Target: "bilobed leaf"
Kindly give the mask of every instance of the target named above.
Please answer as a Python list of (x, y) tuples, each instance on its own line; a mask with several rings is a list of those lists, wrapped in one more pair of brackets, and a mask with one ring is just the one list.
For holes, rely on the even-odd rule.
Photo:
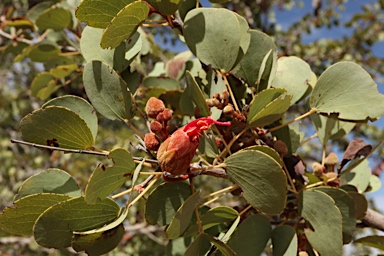
[(61, 85), (58, 85), (54, 76), (48, 72), (40, 72), (33, 80), (31, 86), (31, 92), (32, 96), (39, 98), (43, 100), (47, 99), (50, 95), (61, 87)]
[(374, 236), (369, 236), (360, 238), (354, 241), (354, 243), (359, 243), (368, 246), (376, 248), (382, 250), (384, 250), (384, 236), (372, 235)]
[(192, 100), (199, 110), (201, 115), (205, 117), (209, 116), (209, 111), (203, 94), (200, 88), (195, 79), (189, 71), (187, 71), (186, 74), (186, 79), (187, 87), (185, 90), (187, 94)]
[(124, 225), (120, 224), (119, 226), (110, 230), (93, 234), (85, 235), (75, 235), (72, 242), (72, 246), (77, 252), (84, 251), (89, 255), (99, 255), (107, 253), (117, 247), (123, 237), (125, 233)]
[(248, 27), (244, 27), (240, 23), (236, 14), (224, 8), (197, 8), (188, 12), (185, 18), (184, 25), (184, 35), (186, 43), (193, 54), (206, 65), (212, 65), (213, 68), (228, 72), (231, 71), (240, 60), (238, 57), (241, 49), (242, 55), (247, 50), (242, 47), (242, 40), (249, 41)]
[(33, 229), (34, 237), (37, 243), (45, 247), (64, 248), (70, 246), (72, 241), (73, 231), (84, 231), (102, 226), (111, 222), (116, 219), (121, 208), (111, 199), (100, 201), (93, 205), (90, 205), (86, 203), (83, 197), (76, 197), (50, 207), (40, 215), (35, 224)]
[(91, 176), (87, 185), (85, 192), (85, 201), (89, 204), (95, 204), (100, 200), (104, 200), (108, 195), (127, 181), (133, 175), (131, 175), (135, 167), (135, 164), (132, 157), (126, 149), (118, 148), (111, 151), (108, 156), (113, 162), (113, 166), (104, 166), (103, 164), (99, 164), (94, 171)]
[(291, 105), (299, 101), (306, 92), (309, 86), (308, 82), (310, 81), (311, 77), (311, 71), (310, 67), (306, 62), (299, 58), (294, 56), (288, 57), (282, 57), (277, 60), (277, 65), (276, 74), (272, 82), (272, 87), (277, 88), (285, 88), (287, 92), (293, 96), (291, 101)]
[(83, 22), (87, 22), (89, 26), (100, 28), (105, 28), (109, 25), (111, 21), (120, 11), (122, 9), (126, 6), (135, 0), (111, 0), (107, 1), (99, 0), (83, 0), (78, 7), (76, 12), (76, 16), (79, 20)]
[(355, 215), (356, 217), (355, 208), (355, 204), (351, 196), (345, 191), (341, 189), (328, 187), (318, 187), (316, 190), (323, 192), (330, 196), (335, 202), (335, 204), (339, 209), (342, 215), (342, 221), (343, 239), (343, 243), (346, 244), (351, 242), (356, 228), (356, 222)]
[(290, 226), (284, 225), (282, 226), (277, 226), (272, 232), (272, 240), (273, 256), (295, 256), (297, 255), (297, 251), (298, 241), (295, 230)]
[(148, 3), (156, 10), (162, 14), (167, 16), (170, 15), (174, 14), (179, 8), (183, 1), (184, 0), (148, 0)]
[(59, 31), (64, 29), (65, 28), (70, 25), (72, 17), (71, 18), (71, 13), (66, 9), (64, 8), (52, 7), (43, 11), (37, 18), (35, 22), (37, 26), (40, 30), (52, 29), (55, 31)]
[(176, 212), (166, 230), (166, 234), (169, 240), (170, 239), (174, 239), (180, 236), (187, 228), (190, 222), (196, 206), (198, 202), (200, 195), (201, 190), (197, 191), (193, 194), (187, 199), (184, 202)]
[(65, 201), (71, 198), (70, 196), (57, 194), (45, 194), (39, 194), (29, 195), (22, 198), (14, 202), (14, 207), (8, 208), (4, 210), (3, 214), (0, 214), (0, 228), (10, 233), (15, 235), (26, 236), (31, 236), (33, 232), (33, 226), (36, 221), (40, 215), (47, 209), (52, 206), (60, 202)]
[(60, 147), (71, 149), (86, 149), (94, 145), (94, 139), (91, 131), (84, 120), (81, 117), (71, 110), (67, 108), (58, 106), (51, 106), (43, 109), (36, 110), (22, 119), (20, 123), (20, 127), (24, 140), (34, 143), (51, 146)]
[(117, 73), (105, 64), (99, 61), (94, 61), (87, 63), (84, 69), (83, 79), (86, 92), (92, 104), (99, 113), (112, 120), (117, 119), (123, 120), (130, 119), (134, 116), (135, 109), (132, 103), (132, 96), (128, 89), (126, 84)]
[(245, 150), (236, 153), (225, 159), (226, 168), (229, 178), (239, 185), (242, 190), (243, 190), (245, 199), (255, 208), (260, 211), (269, 214), (277, 214), (281, 213), (285, 206), (286, 198), (286, 185), (287, 187), (286, 177), (282, 169), (281, 164), (272, 157), (265, 153), (260, 151), (250, 150)]
[(100, 61), (106, 64), (110, 67), (117, 71), (121, 71), (127, 68), (128, 63), (125, 58), (124, 53), (125, 55), (125, 43), (120, 44), (120, 45), (113, 49), (103, 49), (98, 42), (100, 42), (103, 31), (104, 30), (88, 26), (84, 28), (80, 41), (80, 46), (82, 54), (86, 62), (90, 62), (94, 60)]
[(188, 184), (181, 182), (175, 183), (164, 183), (160, 185), (155, 189), (151, 193), (148, 197), (145, 208), (145, 216), (146, 220), (149, 224), (163, 226), (169, 224), (172, 218), (175, 214), (178, 209), (191, 194), (190, 188)]
[(81, 191), (78, 185), (72, 176), (71, 176), (66, 172), (60, 169), (54, 168), (50, 168), (32, 176), (25, 180), (18, 191), (18, 193), (15, 197), (15, 200), (18, 200), (28, 195), (35, 194), (46, 193), (50, 193), (67, 195), (73, 197), (81, 196)]
[(247, 51), (241, 61), (234, 70), (234, 74), (238, 77), (242, 78), (251, 86), (255, 86), (259, 76), (260, 76), (259, 71), (264, 58), (266, 54), (272, 50), (265, 65), (265, 68), (263, 74), (261, 74), (264, 79), (267, 79), (271, 70), (272, 60), (272, 54), (276, 54), (276, 46), (273, 41), (271, 37), (260, 31), (254, 30), (248, 30), (251, 36), (251, 40)]
[[(365, 159), (359, 165), (354, 168), (350, 172), (344, 173), (340, 176), (340, 181), (341, 185), (345, 185), (347, 184), (355, 186), (358, 190), (358, 192), (363, 193), (367, 188), (369, 184), (371, 175), (371, 170), (369, 166), (369, 162)], [(358, 159), (355, 160), (350, 163), (353, 165), (354, 161), (358, 161)]]
[(262, 127), (272, 123), (277, 120), (281, 118), (288, 109), (289, 108), (292, 97), (291, 95), (287, 94), (285, 89), (275, 89), (271, 88), (262, 91), (256, 95), (250, 104), (248, 117), (247, 118), (247, 123), (252, 127)]
[(231, 237), (227, 244), (238, 255), (261, 255), (265, 248), (267, 243), (271, 236), (272, 228), (270, 223), (268, 219), (264, 216), (260, 214), (252, 215), (245, 219), (238, 227)]
[(85, 99), (72, 95), (67, 95), (55, 98), (45, 103), (42, 107), (43, 109), (49, 106), (60, 106), (65, 107), (71, 110), (81, 117), (86, 123), (92, 133), (94, 139), (95, 141), (98, 129), (98, 121), (96, 113), (94, 109)]
[(311, 95), (310, 102), (311, 108), (315, 108), (319, 114), (329, 115), (333, 113), (337, 114), (339, 119), (345, 120), (356, 121), (375, 120), (384, 114), (384, 95), (379, 93), (375, 82), (367, 72), (355, 63), (349, 62), (339, 62), (327, 68), (319, 78)]
[(130, 38), (136, 31), (140, 24), (147, 18), (149, 11), (149, 6), (145, 3), (140, 1), (136, 1), (130, 4), (129, 4), (120, 11), (117, 14), (112, 20), (109, 26), (105, 30), (102, 36), (101, 41), (101, 47), (106, 48), (110, 47), (113, 48), (117, 47), (120, 43), (126, 39)]
[(312, 228), (306, 228), (304, 231), (312, 247), (322, 255), (326, 255), (333, 256), (342, 255), (342, 217), (340, 212), (333, 199), (323, 192), (315, 190), (305, 190), (299, 194), (299, 213), (305, 220), (309, 222)]

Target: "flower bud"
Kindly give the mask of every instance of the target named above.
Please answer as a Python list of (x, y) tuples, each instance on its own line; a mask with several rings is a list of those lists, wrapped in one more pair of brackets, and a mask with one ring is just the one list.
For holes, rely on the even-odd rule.
[(154, 97), (152, 97), (147, 101), (146, 108), (146, 113), (149, 117), (154, 118), (156, 118), (158, 114), (164, 111), (165, 107), (164, 102)]
[(169, 109), (167, 108), (166, 107), (162, 113), (164, 121), (170, 121), (172, 118), (172, 111)]
[(226, 105), (223, 110), (223, 112), (225, 115), (229, 115), (229, 116), (233, 114), (234, 112), (234, 107), (230, 104), (228, 105)]
[(157, 151), (160, 145), (160, 143), (158, 139), (155, 134), (151, 133), (147, 133), (146, 135), (145, 133), (144, 141), (146, 148), (152, 151)]
[(150, 130), (154, 133), (160, 133), (162, 131), (163, 127), (161, 123), (157, 121), (153, 121), (155, 120), (151, 121), (150, 126)]

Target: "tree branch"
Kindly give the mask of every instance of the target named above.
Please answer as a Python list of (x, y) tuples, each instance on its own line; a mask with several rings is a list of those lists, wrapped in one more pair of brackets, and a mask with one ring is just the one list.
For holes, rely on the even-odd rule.
[(381, 231), (384, 231), (384, 215), (371, 209), (367, 209), (366, 215), (362, 220), (362, 221), (366, 226), (377, 229)]

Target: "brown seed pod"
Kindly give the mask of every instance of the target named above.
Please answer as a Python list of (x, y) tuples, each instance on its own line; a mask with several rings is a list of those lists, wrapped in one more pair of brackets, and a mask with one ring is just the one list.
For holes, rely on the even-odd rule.
[(165, 107), (164, 102), (154, 97), (151, 97), (147, 102), (145, 110), (147, 115), (152, 118), (156, 118), (158, 114), (164, 111)]

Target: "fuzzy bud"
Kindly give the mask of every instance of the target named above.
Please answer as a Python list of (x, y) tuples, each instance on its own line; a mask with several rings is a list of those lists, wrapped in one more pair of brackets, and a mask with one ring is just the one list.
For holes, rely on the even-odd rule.
[(313, 172), (316, 175), (314, 176), (320, 177), (324, 174), (325, 168), (324, 166), (317, 162), (314, 162), (312, 166)]
[(160, 133), (162, 131), (163, 127), (161, 123), (157, 121), (151, 121), (150, 126), (150, 130), (154, 133)]
[(155, 134), (151, 133), (147, 133), (146, 135), (145, 133), (144, 141), (146, 148), (152, 151), (157, 151), (160, 145), (160, 143), (158, 139)]
[(223, 112), (225, 115), (229, 115), (229, 116), (233, 115), (234, 111), (234, 107), (230, 104), (228, 105), (226, 105), (223, 110)]
[(172, 111), (169, 109), (167, 108), (166, 107), (162, 113), (164, 121), (170, 121), (172, 118)]
[(277, 140), (274, 144), (274, 146), (273, 146), (275, 150), (279, 153), (280, 157), (281, 157), (285, 156), (288, 152), (288, 148), (286, 144), (281, 140)]
[(146, 113), (149, 117), (154, 118), (156, 118), (158, 114), (164, 111), (165, 107), (164, 102), (154, 97), (152, 97), (147, 101), (146, 108)]

